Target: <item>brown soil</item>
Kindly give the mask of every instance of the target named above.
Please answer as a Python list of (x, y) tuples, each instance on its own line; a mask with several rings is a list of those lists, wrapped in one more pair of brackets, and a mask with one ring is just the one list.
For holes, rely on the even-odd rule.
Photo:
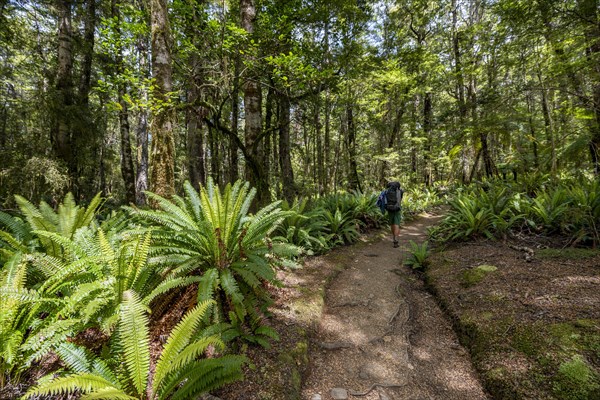
[[(284, 286), (277, 290), (272, 322), (281, 334), (281, 340), (268, 350), (249, 348), (246, 353), (255, 365), (247, 371), (246, 380), (228, 387), (216, 394), (223, 400), (264, 399), (314, 399), (332, 399), (331, 392), (334, 388), (348, 390), (350, 399), (483, 399), (487, 398), (472, 369), (468, 353), (460, 344), (449, 322), (416, 274), (402, 264), (411, 240), (418, 242), (425, 240), (427, 228), (437, 222), (441, 217), (427, 214), (401, 228), (400, 248), (393, 248), (389, 234), (379, 232), (366, 237), (358, 244), (337, 249), (329, 254), (308, 260), (303, 269), (279, 274)], [(369, 390), (369, 394), (357, 396)]]
[[(426, 215), (402, 228), (399, 248), (393, 248), (389, 237), (364, 247), (349, 256), (345, 270), (328, 286), (325, 309), (311, 347), (311, 368), (303, 389), (303, 398), (310, 399), (317, 393), (324, 399), (330, 399), (333, 387), (347, 390), (351, 399), (483, 399), (487, 398), (473, 372), (467, 352), (460, 346), (452, 328), (435, 301), (412, 271), (402, 265), (410, 241), (421, 242), (426, 239), (426, 228), (438, 222), (439, 216)], [(364, 393), (372, 389), (367, 395), (353, 396), (352, 393)]]
[[(534, 242), (531, 237), (506, 243), (488, 241), (455, 245), (430, 257), (431, 267), (428, 271), (428, 281), (452, 317), (464, 343), (471, 349), (475, 365), (480, 372), (484, 383), (495, 399), (530, 399), (562, 398), (567, 399), (585, 399), (600, 398), (597, 379), (600, 374), (600, 302), (600, 252), (581, 249), (546, 249), (547, 243)], [(586, 381), (580, 370), (579, 377), (560, 373), (561, 366), (570, 361), (579, 354), (597, 377)], [(477, 268), (483, 265), (497, 267), (487, 273), (477, 275)], [(533, 258), (529, 263), (525, 259), (524, 247), (533, 250)]]

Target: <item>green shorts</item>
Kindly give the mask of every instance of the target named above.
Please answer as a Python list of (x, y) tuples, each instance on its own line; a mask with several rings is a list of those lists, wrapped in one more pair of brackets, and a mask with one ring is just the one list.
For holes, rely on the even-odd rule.
[(397, 210), (399, 211), (387, 211), (388, 215), (388, 220), (390, 225), (400, 225), (402, 218), (401, 210)]

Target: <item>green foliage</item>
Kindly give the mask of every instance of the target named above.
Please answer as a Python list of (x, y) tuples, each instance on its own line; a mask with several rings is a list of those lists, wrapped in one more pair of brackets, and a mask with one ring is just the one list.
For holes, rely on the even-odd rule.
[[(68, 335), (72, 334), (76, 321), (57, 318), (56, 311), (63, 300), (48, 295), (41, 290), (27, 289), (27, 259), (20, 253), (15, 253), (7, 262), (0, 274), (0, 388), (7, 382), (18, 383), (21, 373), (50, 348), (64, 340)], [(44, 318), (39, 318), (42, 313), (49, 314)]]
[(338, 209), (333, 213), (327, 209), (324, 214), (325, 222), (325, 228), (328, 235), (328, 241), (334, 245), (341, 245), (353, 243), (358, 239), (359, 235), (359, 228), (358, 230), (359, 223), (353, 216), (352, 210), (345, 213)]
[(265, 284), (275, 283), (275, 267), (295, 267), (293, 260), (299, 253), (299, 249), (293, 245), (275, 242), (269, 238), (286, 217), (292, 214), (280, 210), (278, 201), (261, 209), (254, 215), (249, 215), (249, 209), (255, 194), (255, 189), (249, 189), (249, 184), (239, 181), (232, 185), (227, 185), (222, 193), (210, 179), (205, 187), (201, 187), (198, 193), (189, 182), (184, 183), (186, 197), (174, 196), (171, 201), (151, 193), (147, 195), (159, 204), (160, 210), (152, 211), (136, 209), (129, 209), (133, 214), (154, 223), (153, 233), (156, 243), (151, 248), (153, 264), (165, 267), (172, 275), (181, 276), (190, 272), (201, 273), (198, 297), (199, 302), (214, 298), (217, 303), (213, 319), (216, 323), (228, 320), (234, 327), (249, 324), (255, 333), (260, 325), (261, 315), (270, 301)]
[(429, 262), (427, 259), (429, 256), (429, 243), (426, 241), (420, 244), (410, 240), (410, 250), (408, 258), (403, 263), (415, 270), (423, 270), (428, 266)]
[(444, 195), (440, 194), (438, 189), (434, 188), (415, 186), (411, 186), (404, 192), (402, 205), (403, 215), (405, 219), (409, 220), (426, 211), (431, 209), (433, 207), (443, 204), (446, 200)]
[[(598, 226), (600, 219), (600, 186), (597, 182), (557, 183), (546, 183), (536, 189), (530, 187), (531, 182), (527, 180), (521, 185), (502, 182), (487, 183), (481, 187), (463, 188), (449, 202), (451, 209), (444, 221), (432, 233), (435, 239), (442, 241), (463, 240), (480, 237), (492, 238), (505, 235), (514, 231), (522, 231), (540, 233), (551, 235), (556, 234), (567, 235), (573, 243), (582, 243), (597, 244), (600, 240)], [(526, 191), (530, 191), (532, 195), (527, 194)]]
[(82, 393), (84, 398), (107, 399), (189, 399), (242, 378), (241, 366), (247, 361), (245, 357), (230, 355), (213, 358), (200, 358), (210, 345), (217, 350), (222, 350), (224, 343), (216, 336), (207, 336), (201, 328), (201, 321), (212, 305), (210, 301), (203, 302), (188, 312), (170, 334), (155, 366), (154, 375), (150, 381), (150, 341), (146, 308), (134, 291), (124, 292), (123, 305), (119, 311), (117, 333), (110, 342), (110, 347), (105, 357), (95, 356), (84, 349), (71, 343), (64, 343), (56, 350), (72, 373), (50, 379), (43, 379), (42, 383), (26, 392), (26, 398), (42, 395), (52, 395)]
[(286, 211), (288, 215), (277, 228), (274, 233), (276, 235), (273, 240), (278, 240), (293, 244), (308, 250), (311, 253), (319, 253), (328, 249), (329, 245), (324, 234), (325, 228), (325, 223), (324, 210), (320, 208), (316, 208), (309, 211), (307, 209), (308, 199), (301, 200), (297, 200), (290, 206), (285, 200), (282, 204), (282, 209)]
[[(58, 206), (57, 212), (44, 201), (37, 207), (21, 196), (15, 196), (15, 198), (20, 210), (32, 231), (53, 233), (59, 235), (64, 238), (71, 239), (73, 238), (78, 229), (90, 226), (94, 219), (102, 203), (102, 199), (99, 192), (86, 208), (81, 207), (76, 204), (72, 194), (68, 193), (63, 200)], [(46, 237), (38, 237), (44, 252), (50, 256), (59, 257), (63, 256), (61, 249), (55, 242)]]

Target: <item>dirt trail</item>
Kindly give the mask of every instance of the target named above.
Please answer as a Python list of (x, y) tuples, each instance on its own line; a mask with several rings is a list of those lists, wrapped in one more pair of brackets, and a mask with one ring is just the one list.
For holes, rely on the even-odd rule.
[[(307, 400), (350, 399), (383, 400), (388, 399), (488, 399), (472, 370), (467, 352), (459, 344), (450, 324), (434, 300), (425, 290), (422, 283), (402, 262), (411, 241), (422, 242), (426, 237), (426, 229), (439, 221), (439, 216), (427, 214), (401, 228), (400, 248), (393, 248), (390, 237), (361, 247), (347, 257), (345, 268), (329, 285), (326, 292), (325, 308), (315, 336), (311, 338), (310, 359), (310, 371), (302, 388), (302, 398)], [(332, 392), (334, 388), (343, 389)]]

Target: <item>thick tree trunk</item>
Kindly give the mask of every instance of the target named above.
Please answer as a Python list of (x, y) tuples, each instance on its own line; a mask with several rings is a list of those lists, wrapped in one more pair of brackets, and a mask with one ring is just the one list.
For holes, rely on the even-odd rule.
[(71, 177), (75, 178), (74, 156), (72, 147), (71, 128), (71, 121), (70, 116), (72, 112), (73, 98), (73, 80), (72, 73), (73, 65), (72, 42), (72, 4), (71, 0), (57, 0), (56, 6), (58, 13), (58, 66), (56, 80), (57, 103), (56, 104), (56, 123), (52, 131), (51, 139), (55, 155), (58, 159), (63, 161), (69, 169)]
[(99, 144), (98, 132), (95, 126), (89, 105), (89, 96), (91, 88), (92, 70), (94, 55), (95, 32), (96, 22), (96, 0), (84, 0), (85, 9), (84, 30), (82, 45), (81, 76), (80, 74), (78, 93), (78, 115), (73, 125), (72, 140), (72, 144), (75, 149), (80, 149), (78, 158), (75, 162), (77, 170), (78, 187), (81, 194), (91, 194), (94, 186), (94, 181), (97, 177), (97, 168), (94, 160), (98, 152)]
[(594, 173), (599, 180), (600, 178), (600, 62), (598, 58), (600, 55), (600, 0), (578, 0), (580, 14), (584, 21), (584, 32), (587, 44), (586, 53), (589, 61), (592, 66), (593, 76), (592, 83), (592, 105), (595, 118), (590, 124), (591, 137), (589, 147)]
[(152, 153), (150, 183), (151, 191), (164, 197), (170, 197), (175, 193), (174, 180), (174, 165), (175, 155), (173, 125), (173, 112), (170, 103), (169, 94), (172, 90), (172, 64), (170, 51), (171, 45), (171, 36), (168, 18), (167, 0), (151, 0), (152, 62), (152, 69), (155, 82), (154, 97), (163, 104), (154, 112), (152, 125)]
[(205, 183), (205, 163), (202, 124), (203, 119), (207, 116), (205, 108), (197, 104), (201, 95), (199, 91), (201, 83), (199, 63), (198, 56), (191, 56), (191, 66), (192, 74), (188, 88), (188, 102), (190, 105), (186, 111), (188, 169), (190, 182), (198, 190), (201, 184)]
[[(125, 189), (126, 201), (131, 204), (135, 203), (136, 196), (135, 191), (135, 174), (133, 164), (133, 160), (130, 137), (129, 110), (128, 104), (125, 98), (127, 94), (126, 83), (121, 80), (118, 84), (118, 102), (120, 106), (119, 115), (119, 124), (121, 155), (121, 172)], [(120, 22), (121, 24), (120, 12), (117, 7), (116, 1), (113, 0), (111, 6), (112, 17), (117, 19), (117, 34), (120, 39), (121, 37)], [(115, 60), (116, 76), (123, 76), (123, 65), (122, 48), (119, 48)]]
[[(245, 146), (247, 150), (247, 155), (253, 160), (250, 162), (246, 161), (246, 178), (250, 183), (257, 190), (256, 201), (258, 205), (266, 204), (270, 199), (268, 184), (264, 178), (264, 173), (260, 157), (262, 154), (261, 144), (262, 124), (262, 92), (258, 78), (251, 73), (247, 74), (243, 85), (244, 99), (245, 125)], [(254, 26), (256, 18), (256, 9), (254, 0), (240, 0), (241, 26), (248, 34), (252, 35), (254, 31)], [(247, 61), (251, 63), (255, 61), (248, 51)]]

